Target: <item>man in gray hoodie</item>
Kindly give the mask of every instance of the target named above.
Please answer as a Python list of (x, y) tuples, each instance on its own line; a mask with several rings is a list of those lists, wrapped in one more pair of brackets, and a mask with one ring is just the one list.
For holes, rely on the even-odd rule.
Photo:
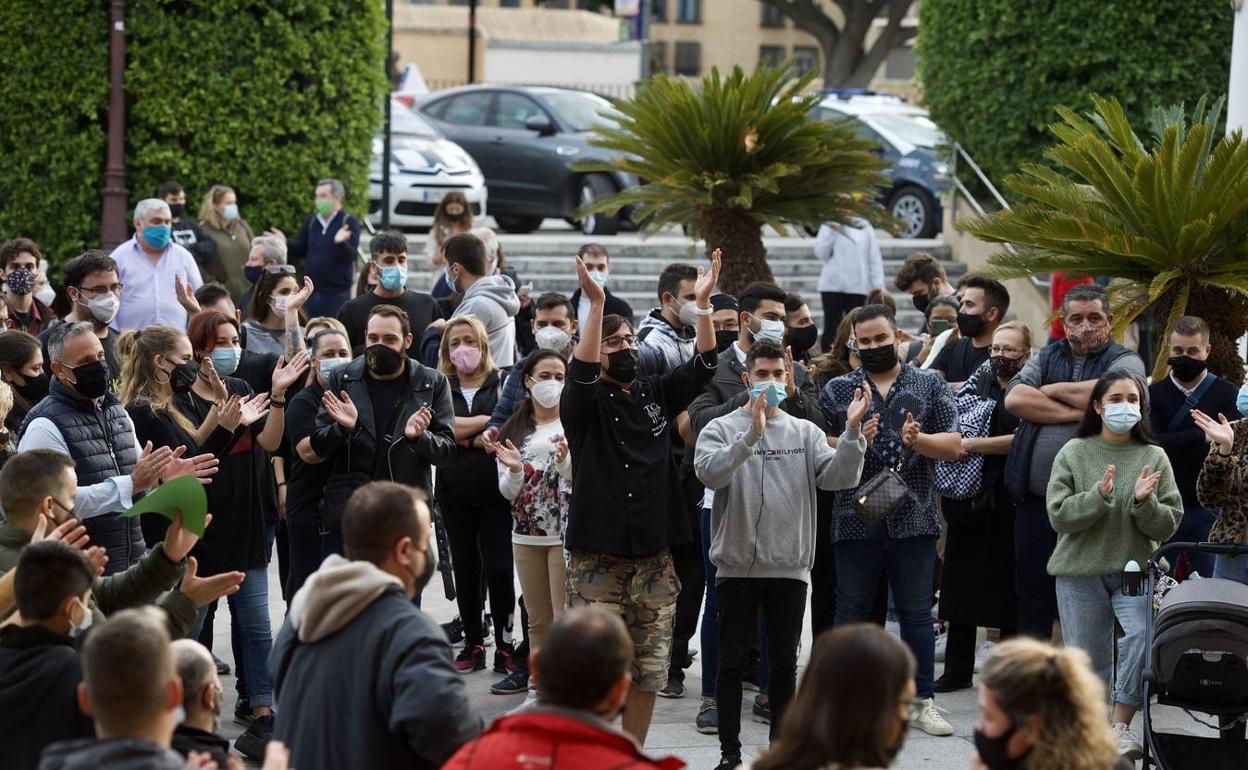
[(710, 422), (697, 437), (694, 465), (698, 478), (715, 493), (711, 519), (710, 559), (716, 568), (719, 603), (719, 641), (718, 704), (722, 770), (731, 770), (741, 762), (740, 720), (742, 676), (760, 609), (765, 617), (770, 674), (771, 734), (773, 738), (796, 688), (796, 662), (806, 603), (806, 594), (815, 555), (816, 491), (852, 488), (859, 483), (867, 443), (859, 428), (871, 402), (870, 391), (861, 388), (847, 409), (846, 428), (833, 450), (822, 430), (813, 423), (787, 414), (778, 407), (792, 385), (793, 373), (782, 350), (773, 343), (756, 341), (747, 355), (743, 379), (752, 391), (748, 405)]
[(469, 233), (462, 233), (447, 239), (443, 251), (447, 264), (447, 274), (456, 292), (462, 295), (461, 302), (452, 315), (452, 319), (468, 315), (475, 315), (485, 327), (489, 338), (490, 355), (499, 367), (508, 368), (516, 362), (516, 335), (514, 318), (520, 310), (520, 302), (511, 279), (505, 275), (486, 275), (486, 262), (484, 244), (475, 236)]

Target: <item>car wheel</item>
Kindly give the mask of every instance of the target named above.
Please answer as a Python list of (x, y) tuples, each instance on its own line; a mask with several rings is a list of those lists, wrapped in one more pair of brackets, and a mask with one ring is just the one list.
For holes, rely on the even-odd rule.
[(495, 222), (501, 229), (509, 233), (518, 234), (530, 233), (538, 229), (541, 225), (543, 218), (539, 217), (507, 215), (494, 215)]
[(900, 238), (930, 238), (935, 234), (937, 227), (934, 202), (931, 195), (921, 188), (913, 185), (908, 185), (900, 188), (893, 193), (888, 202), (888, 211), (902, 223), (902, 230), (896, 234)]
[[(600, 174), (591, 174), (581, 178), (580, 205), (585, 206), (615, 193), (615, 188), (609, 178)], [(619, 216), (610, 216), (600, 213), (588, 214), (578, 223), (583, 234), (595, 236), (616, 234), (619, 229)]]

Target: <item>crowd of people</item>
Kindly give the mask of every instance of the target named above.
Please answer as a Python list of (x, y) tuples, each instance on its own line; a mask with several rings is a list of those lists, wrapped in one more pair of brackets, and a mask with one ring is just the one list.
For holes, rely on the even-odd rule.
[[(421, 258), (398, 231), (373, 234), (357, 279), (361, 222), (343, 209), (343, 185), (323, 179), (297, 237), (251, 230), (229, 186), (208, 189), (196, 222), (185, 218), (186, 191), (171, 181), (134, 207), (134, 236), (109, 253), (93, 249), (64, 263), (60, 292), (35, 289), (46, 269), (37, 244), (21, 237), (0, 245), (4, 285), (0, 364), (0, 509), (0, 741), (13, 768), (239, 767), (238, 753), (269, 768), (586, 768), (683, 766), (643, 752), (657, 697), (686, 698), (686, 670), (701, 665), (700, 706), (692, 729), (719, 736), (721, 770), (743, 766), (742, 714), (770, 724), (770, 747), (752, 761), (756, 770), (888, 767), (912, 727), (937, 737), (955, 734), (935, 696), (980, 685), (975, 767), (1107, 770), (1142, 754), (1132, 720), (1141, 706), (1149, 596), (1123, 591), (1123, 570), (1169, 540), (1239, 543), (1248, 535), (1243, 495), (1248, 391), (1208, 372), (1209, 326), (1187, 315), (1168, 329), (1169, 376), (1148, 385), (1140, 356), (1112, 340), (1113, 307), (1096, 283), (1072, 285), (1061, 303), (1061, 334), (1040, 347), (1025, 324), (1010, 319), (1006, 286), (977, 274), (950, 283), (940, 262), (921, 252), (907, 258), (893, 284), (924, 315), (921, 329), (901, 330), (870, 227), (858, 221), (821, 228), (823, 339), (803, 298), (762, 281), (729, 295), (719, 290), (720, 251), (701, 266), (673, 263), (659, 275), (655, 307), (641, 318), (611, 290), (608, 249), (587, 243), (568, 262), (576, 293), (526, 290), (492, 231), (475, 225), (466, 201), (448, 195)], [(202, 536), (160, 514), (122, 515), (161, 484), (189, 475), (204, 485), (210, 514)], [(493, 694), (518, 696), (515, 710), (486, 726), (468, 699), (464, 677), (490, 670)], [(1248, 581), (1244, 560), (1190, 554), (1171, 571)], [(458, 615), (436, 621), (421, 609), (421, 594), (437, 571)], [(232, 747), (218, 732), (225, 701), (220, 676), (235, 675), (234, 720), (247, 727)], [(221, 598), (227, 610), (233, 670), (212, 653)], [(418, 258), (435, 270), (428, 292), (407, 286)], [(799, 660), (807, 622), (816, 639), (799, 685)], [(268, 608), (279, 593), (286, 617), (274, 634)]]

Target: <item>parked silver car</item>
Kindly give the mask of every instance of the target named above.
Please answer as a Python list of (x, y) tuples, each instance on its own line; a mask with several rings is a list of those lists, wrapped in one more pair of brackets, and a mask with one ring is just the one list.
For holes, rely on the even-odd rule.
[[(483, 174), (473, 158), (459, 145), (449, 140), (423, 116), (392, 98), (391, 107), (391, 157), (390, 224), (395, 227), (424, 229), (432, 226), (434, 211), (447, 192), (458, 191), (465, 195), (475, 216), (486, 215), (488, 194)], [(375, 226), (381, 223), (381, 207), (383, 136), (379, 135), (373, 139), (373, 158), (370, 165), (369, 220)]]

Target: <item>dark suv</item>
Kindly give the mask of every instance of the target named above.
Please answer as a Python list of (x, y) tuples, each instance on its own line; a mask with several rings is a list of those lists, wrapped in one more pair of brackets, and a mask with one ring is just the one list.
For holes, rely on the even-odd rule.
[[(635, 176), (621, 173), (577, 173), (570, 166), (584, 160), (610, 159), (616, 153), (588, 145), (595, 127), (612, 123), (612, 103), (590, 92), (551, 87), (492, 85), (474, 85), (435, 92), (416, 99), (415, 107), (432, 120), (446, 137), (466, 150), (477, 163), (485, 177), (489, 198), (489, 211), (501, 229), (511, 232), (529, 232), (538, 228), (545, 217), (571, 220), (572, 212), (581, 205), (639, 183)], [(591, 215), (579, 221), (582, 232), (592, 235), (614, 234), (621, 227), (621, 216)]]

